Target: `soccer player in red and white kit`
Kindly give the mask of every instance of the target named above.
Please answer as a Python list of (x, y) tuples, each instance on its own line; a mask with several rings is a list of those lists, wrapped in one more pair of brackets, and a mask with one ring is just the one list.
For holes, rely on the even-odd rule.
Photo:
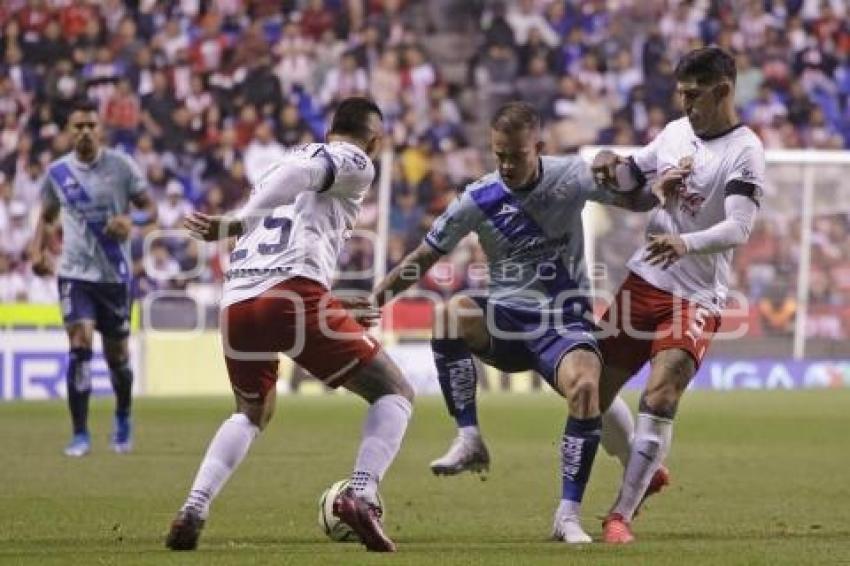
[(640, 401), (637, 423), (619, 495), (604, 524), (604, 541), (612, 543), (633, 542), (630, 524), (654, 473), (660, 469), (671, 444), (673, 419), (681, 396), (696, 372), (717, 329), (728, 288), (733, 249), (748, 241), (765, 183), (764, 148), (755, 133), (740, 122), (734, 106), (736, 71), (734, 57), (718, 47), (696, 49), (683, 57), (676, 67), (677, 88), (686, 116), (668, 124), (652, 142), (626, 159), (612, 157), (610, 162), (594, 170), (600, 181), (616, 182), (619, 190), (645, 190), (647, 183), (660, 202), (647, 226), (647, 243), (627, 262), (631, 272), (601, 321), (602, 331), (614, 334), (599, 341), (605, 362), (600, 387), (600, 410), (605, 411), (621, 387), (649, 360), (652, 366), (649, 379)]
[[(223, 291), (221, 324), (226, 364), (238, 410), (223, 423), (212, 440), (186, 500), (172, 524), (165, 544), (173, 550), (194, 550), (211, 503), (247, 453), (254, 439), (269, 421), (274, 410), (279, 351), (284, 353), (330, 387), (342, 386), (364, 398), (370, 404), (363, 428), (363, 435), (348, 488), (334, 501), (334, 513), (354, 530), (370, 551), (395, 552), (395, 545), (383, 532), (377, 496), (378, 485), (399, 450), (412, 410), (413, 391), (396, 364), (329, 290), (340, 250), (357, 217), (363, 199), (376, 175), (372, 161), (380, 149), (383, 127), (381, 112), (373, 102), (362, 98), (348, 98), (337, 106), (325, 144), (309, 144), (294, 150), (260, 177), (246, 205), (233, 216), (211, 216), (195, 213), (186, 219), (186, 226), (194, 236), (210, 241), (238, 235)], [(289, 216), (279, 207), (291, 204)]]

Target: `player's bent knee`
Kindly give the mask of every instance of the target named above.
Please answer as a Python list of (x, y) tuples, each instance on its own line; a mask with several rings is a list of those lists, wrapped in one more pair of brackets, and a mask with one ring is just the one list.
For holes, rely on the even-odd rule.
[(570, 384), (569, 389), (569, 397), (571, 401), (576, 401), (582, 404), (588, 401), (597, 399), (598, 393), (598, 385), (595, 379), (585, 376), (583, 376)]
[(645, 391), (640, 400), (639, 405), (639, 412), (654, 415), (663, 418), (672, 420), (675, 416), (681, 396), (682, 392), (670, 384), (666, 384), (659, 387), (654, 387)]

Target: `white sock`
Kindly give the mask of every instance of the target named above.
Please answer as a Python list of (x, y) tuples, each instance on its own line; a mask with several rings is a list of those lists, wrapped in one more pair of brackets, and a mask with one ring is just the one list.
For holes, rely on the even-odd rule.
[(458, 435), (467, 440), (479, 438), (481, 437), (480, 428), (476, 425), (472, 425), (468, 426), (458, 427)]
[(411, 403), (402, 395), (383, 395), (369, 407), (363, 428), (363, 434), (350, 484), (356, 494), (370, 501), (376, 501), (377, 487), (399, 450), (412, 412)]
[(624, 474), (620, 491), (612, 512), (621, 514), (626, 521), (631, 521), (636, 510), (654, 474), (663, 462), (669, 450), (672, 438), (672, 420), (662, 418), (646, 413), (639, 413), (636, 430), (632, 444), (631, 453)]
[(601, 442), (602, 446), (608, 454), (619, 459), (624, 468), (627, 466), (635, 427), (634, 418), (627, 404), (621, 397), (617, 396), (607, 411), (602, 414), (602, 425)]
[(199, 469), (186, 502), (183, 508), (192, 508), (199, 512), (202, 518), (206, 518), (211, 502), (218, 494), (228, 479), (244, 458), (259, 432), (259, 428), (250, 422), (247, 416), (241, 413), (236, 413), (223, 422), (210, 444)]

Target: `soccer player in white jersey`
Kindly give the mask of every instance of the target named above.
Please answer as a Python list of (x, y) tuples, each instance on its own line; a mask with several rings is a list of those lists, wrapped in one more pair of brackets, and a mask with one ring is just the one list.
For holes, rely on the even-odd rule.
[[(378, 485), (400, 448), (412, 409), (413, 390), (389, 356), (329, 291), (339, 253), (375, 175), (372, 160), (380, 149), (383, 127), (381, 112), (374, 103), (361, 97), (343, 100), (335, 112), (325, 144), (310, 144), (297, 149), (261, 175), (246, 205), (234, 215), (212, 217), (197, 212), (186, 219), (186, 227), (197, 237), (210, 241), (238, 235), (226, 279), (222, 304), (221, 328), (226, 365), (236, 401), (237, 411), (223, 422), (208, 449), (186, 500), (172, 524), (165, 544), (173, 550), (194, 550), (212, 502), (247, 453), (256, 436), (268, 423), (275, 408), (278, 353), (283, 352), (331, 388), (342, 386), (364, 398), (370, 404), (363, 428), (363, 435), (348, 488), (334, 501), (334, 513), (354, 530), (370, 551), (395, 552), (395, 544), (384, 534), (377, 496)], [(290, 217), (280, 215), (279, 207), (293, 203), (294, 214)]]
[(63, 232), (63, 248), (57, 271), (63, 319), (69, 340), (69, 353), (66, 377), (68, 406), (72, 417), (73, 435), (64, 452), (69, 457), (80, 457), (89, 453), (91, 444), (88, 426), (88, 404), (92, 386), (90, 373), (93, 334), (96, 329), (102, 335), (104, 352), (117, 402), (110, 448), (117, 453), (127, 453), (132, 447), (131, 403), (133, 378), (129, 355), (128, 340), (130, 332), (130, 248), (128, 240), (131, 228), (130, 204), (137, 208), (138, 222), (155, 222), (157, 208), (147, 192), (147, 183), (138, 168), (124, 153), (101, 146), (101, 127), (96, 105), (89, 100), (78, 100), (72, 107), (67, 126), (75, 149), (49, 164), (42, 186), (42, 210), (30, 251), (34, 273), (42, 275), (54, 272), (53, 260), (45, 251), (48, 235), (60, 213)]
[(636, 430), (631, 445), (631, 452), (616, 502), (604, 522), (604, 540), (611, 543), (628, 543), (634, 540), (630, 524), (653, 474), (659, 469), (670, 448), (673, 421), (679, 401), (705, 355), (709, 344), (720, 323), (720, 316), (728, 290), (730, 266), (734, 249), (749, 239), (765, 181), (764, 147), (753, 131), (741, 124), (734, 107), (736, 71), (733, 57), (718, 47), (707, 47), (687, 53), (676, 66), (677, 89), (687, 116), (669, 123), (656, 139), (626, 159), (613, 158), (596, 173), (604, 180), (613, 180), (614, 170), (626, 163), (633, 174), (618, 185), (619, 190), (642, 191), (648, 183), (659, 202), (647, 226), (647, 243), (627, 262), (631, 271), (602, 320), (602, 331), (613, 334), (600, 342), (605, 362), (600, 389), (600, 405), (603, 411), (619, 390), (648, 360), (652, 366), (649, 380), (640, 402)]

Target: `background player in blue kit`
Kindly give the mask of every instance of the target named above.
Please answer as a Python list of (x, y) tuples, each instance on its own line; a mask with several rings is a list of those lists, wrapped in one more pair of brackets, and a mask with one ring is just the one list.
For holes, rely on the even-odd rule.
[[(600, 440), (601, 426), (598, 397), (601, 358), (596, 340), (585, 267), (581, 213), (587, 199), (646, 211), (656, 202), (652, 194), (639, 192), (630, 198), (597, 186), (589, 167), (578, 156), (562, 157), (543, 156), (539, 114), (529, 105), (518, 101), (503, 106), (491, 120), (491, 145), (500, 168), (468, 186), (435, 223), (422, 244), (408, 256), (375, 288), (375, 304), (383, 305), (416, 282), (439, 258), (451, 251), (468, 232), (475, 231), (489, 261), (490, 283), (486, 297), (456, 295), (438, 317), (435, 327), (449, 332), (435, 332), (432, 346), (441, 386), (451, 413), (459, 425), (462, 444), (464, 429), (478, 435), (477, 442), (468, 442), (483, 467), (489, 462), (478, 431), (475, 401), (476, 377), (472, 354), (506, 372), (534, 369), (569, 402), (569, 415), (560, 445), (563, 476), (561, 501), (555, 514), (553, 536), (570, 544), (591, 542), (579, 523), (580, 504)], [(444, 464), (436, 460), (431, 466), (438, 474)]]
[(88, 403), (91, 390), (90, 368), (93, 330), (100, 332), (116, 400), (115, 418), (111, 446), (119, 454), (132, 449), (132, 433), (130, 415), (133, 375), (130, 365), (128, 347), (130, 307), (130, 252), (128, 238), (131, 230), (130, 203), (139, 209), (142, 222), (153, 222), (156, 218), (156, 206), (146, 193), (146, 181), (127, 155), (100, 145), (100, 121), (95, 103), (83, 100), (76, 102), (69, 116), (67, 126), (75, 150), (50, 163), (42, 187), (42, 209), (32, 246), (33, 270), (40, 275), (54, 272), (53, 260), (44, 252), (48, 233), (61, 210), (63, 241), (63, 248), (57, 271), (62, 313), (69, 340), (69, 357), (67, 367), (68, 402), (73, 424), (73, 438), (65, 450), (67, 456), (78, 457), (90, 452), (90, 436), (87, 425)]

